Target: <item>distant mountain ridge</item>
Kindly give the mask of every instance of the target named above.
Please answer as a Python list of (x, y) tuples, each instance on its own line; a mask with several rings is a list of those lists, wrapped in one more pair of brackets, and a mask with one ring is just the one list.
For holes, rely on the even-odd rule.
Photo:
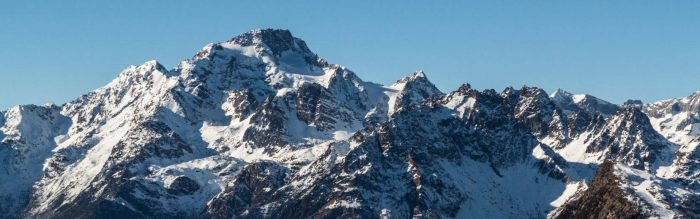
[(311, 51), (305, 42), (284, 29), (255, 29), (220, 43), (209, 44), (171, 70), (154, 61), (126, 68), (111, 83), (63, 105), (21, 105), (0, 113), (0, 203), (0, 218), (380, 218), (506, 218), (635, 217), (694, 218), (700, 216), (700, 91), (683, 98), (640, 104), (616, 105), (588, 94), (573, 94), (560, 89), (551, 94), (535, 87), (477, 90), (466, 84), (451, 92), (440, 91), (421, 70), (386, 86), (364, 81), (348, 68), (327, 62)]

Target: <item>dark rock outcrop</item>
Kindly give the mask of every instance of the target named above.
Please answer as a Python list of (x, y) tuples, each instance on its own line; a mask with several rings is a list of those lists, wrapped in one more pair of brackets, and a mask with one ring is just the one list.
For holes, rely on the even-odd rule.
[(646, 218), (647, 216), (642, 214), (638, 206), (636, 206), (630, 201), (626, 199), (627, 195), (624, 190), (620, 188), (620, 178), (614, 174), (614, 163), (611, 161), (605, 161), (599, 168), (590, 186), (577, 200), (571, 201), (561, 208), (554, 218), (561, 219), (598, 219), (602, 218), (615, 219), (624, 218), (628, 219), (637, 218)]

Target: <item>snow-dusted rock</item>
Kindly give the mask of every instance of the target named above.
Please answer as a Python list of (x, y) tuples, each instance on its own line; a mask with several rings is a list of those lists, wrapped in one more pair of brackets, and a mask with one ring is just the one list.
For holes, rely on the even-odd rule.
[(454, 92), (442, 93), (421, 70), (388, 86), (363, 81), (347, 67), (329, 63), (312, 52), (304, 42), (286, 30), (262, 29), (248, 32), (223, 42), (210, 44), (169, 71), (155, 60), (129, 67), (107, 85), (61, 106), (19, 106), (0, 114), (0, 218), (90, 218), (113, 217), (155, 218), (348, 218), (413, 218), (545, 218), (579, 211), (577, 203), (595, 203), (596, 191), (612, 191), (609, 186), (602, 188), (594, 173), (600, 164), (607, 167), (597, 172), (617, 181), (621, 192), (605, 194), (620, 201), (609, 205), (639, 210), (640, 214), (664, 217), (698, 217), (699, 144), (697, 128), (698, 93), (689, 97), (648, 104), (618, 106), (588, 95), (573, 95), (560, 89), (550, 96), (540, 88), (528, 87), (478, 91), (466, 83)]
[(573, 94), (567, 91), (560, 89), (556, 89), (550, 96), (557, 106), (567, 114), (578, 112), (585, 112), (589, 114), (601, 113), (605, 116), (609, 116), (615, 113), (620, 107), (616, 105), (588, 94)]

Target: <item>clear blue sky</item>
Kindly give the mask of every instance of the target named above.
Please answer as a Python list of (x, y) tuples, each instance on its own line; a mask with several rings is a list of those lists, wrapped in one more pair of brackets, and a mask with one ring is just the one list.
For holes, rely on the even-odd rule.
[(268, 27), (290, 29), (296, 36), (304, 39), (312, 50), (329, 61), (347, 66), (367, 81), (390, 83), (417, 70), (425, 70), (429, 78), (444, 91), (451, 91), (466, 81), (478, 89), (494, 88), (500, 91), (507, 86), (537, 85), (550, 92), (557, 88), (589, 93), (619, 103), (631, 97), (648, 101), (689, 95), (700, 87), (700, 1), (558, 1), (492, 1), (470, 2), (442, 1), (337, 1), (182, 1), (4, 1), (0, 7), (0, 110), (19, 104), (63, 103), (109, 82), (126, 66), (156, 59), (171, 68), (180, 60), (190, 57), (206, 43), (223, 41), (250, 29)]

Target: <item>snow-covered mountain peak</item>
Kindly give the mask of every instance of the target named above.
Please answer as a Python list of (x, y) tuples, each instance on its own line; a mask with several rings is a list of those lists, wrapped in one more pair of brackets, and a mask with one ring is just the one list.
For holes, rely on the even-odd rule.
[[(256, 29), (224, 42), (208, 44), (198, 53), (169, 71), (155, 60), (127, 68), (109, 84), (61, 106), (22, 106), (0, 113), (0, 218), (15, 216), (31, 218), (131, 217), (138, 218), (271, 218), (374, 218), (381, 215), (391, 218), (427, 217), (432, 218), (541, 218), (585, 190), (596, 166), (606, 159), (636, 167), (619, 180), (645, 181), (638, 191), (646, 191), (649, 180), (664, 191), (683, 191), (681, 207), (671, 206), (678, 215), (696, 215), (694, 196), (679, 185), (698, 185), (698, 140), (678, 148), (656, 133), (655, 128), (678, 134), (697, 133), (693, 115), (696, 96), (658, 104), (658, 113), (669, 109), (677, 115), (687, 115), (670, 129), (665, 116), (646, 118), (655, 107), (619, 107), (589, 95), (557, 90), (551, 96), (538, 87), (507, 88), (500, 93), (492, 89), (477, 90), (468, 84), (444, 95), (421, 70), (386, 86), (364, 81), (346, 67), (328, 63), (309, 50), (304, 41), (293, 36), (288, 30)], [(671, 166), (668, 154), (674, 153), (679, 157)], [(645, 198), (676, 201), (654, 195)], [(601, 174), (619, 174), (613, 170)]]
[(550, 98), (554, 101), (559, 102), (564, 102), (568, 101), (574, 103), (579, 103), (587, 99), (590, 96), (587, 94), (574, 94), (565, 90), (559, 88), (550, 94)]
[(560, 88), (557, 88), (555, 91), (550, 94), (550, 97), (553, 99), (558, 100), (571, 98), (574, 94)]
[(281, 29), (255, 29), (240, 35), (228, 41), (241, 46), (250, 46), (257, 45), (262, 46), (263, 44), (269, 48), (272, 53), (276, 55), (281, 55), (282, 52), (289, 50), (293, 50), (302, 53), (312, 53), (304, 41), (293, 36), (289, 30)]
[(643, 105), (643, 110), (651, 119), (654, 126), (657, 131), (673, 142), (682, 145), (688, 145), (692, 141), (700, 136), (700, 90), (686, 97), (664, 100)]
[(442, 93), (433, 83), (429, 81), (426, 75), (423, 71), (416, 71), (413, 75), (405, 77), (395, 82), (395, 83), (388, 87), (391, 92), (389, 102), (388, 114), (390, 115), (402, 108), (411, 104), (415, 104), (428, 97), (436, 95), (441, 95)]
[(602, 114), (607, 117), (616, 113), (619, 108), (619, 106), (606, 101), (588, 94), (574, 94), (570, 92), (566, 91), (562, 89), (557, 89), (549, 96), (555, 104), (564, 111), (567, 115), (578, 112), (585, 112), (592, 115), (598, 112)]
[(589, 101), (589, 99), (594, 98), (596, 98), (592, 96), (587, 94), (574, 94), (570, 92), (564, 90), (560, 88), (559, 88), (553, 92), (550, 96), (551, 99), (558, 102), (564, 102), (569, 101), (575, 104), (582, 104), (582, 102)]
[(521, 93), (527, 94), (527, 96), (537, 96), (538, 98), (545, 97), (545, 98), (549, 96), (548, 95), (547, 93), (544, 89), (537, 87), (533, 87), (525, 85), (518, 90)]
[(121, 73), (127, 73), (132, 72), (137, 73), (144, 74), (152, 72), (168, 73), (168, 72), (167, 68), (162, 65), (161, 63), (156, 60), (149, 60), (138, 66), (134, 65), (128, 67)]
[(133, 65), (129, 66), (120, 73), (119, 76), (108, 84), (107, 87), (111, 87), (122, 86), (128, 81), (135, 82), (151, 79), (155, 77), (164, 77), (173, 76), (167, 68), (155, 60), (151, 60), (137, 66)]
[[(299, 68), (309, 68), (305, 65), (310, 65), (318, 67), (326, 67), (327, 64), (325, 60), (321, 59), (308, 48), (305, 42), (301, 39), (294, 37), (289, 30), (275, 29), (255, 29), (235, 37), (225, 42), (208, 45), (199, 53), (194, 57), (210, 56), (223, 49), (238, 50), (240, 54), (244, 56), (261, 58), (264, 63), (276, 63), (280, 68), (289, 67), (294, 70), (287, 70), (288, 72), (303, 73), (309, 69), (299, 71)], [(225, 52), (220, 55), (226, 56)]]
[(641, 108), (637, 106), (625, 106), (616, 112), (610, 119), (610, 121), (617, 121), (639, 126), (647, 126), (651, 127), (650, 121), (646, 114), (643, 113)]
[(599, 159), (608, 159), (624, 163), (629, 166), (641, 169), (652, 169), (656, 162), (663, 161), (670, 162), (670, 154), (666, 152), (676, 146), (670, 142), (659, 134), (654, 129), (647, 115), (642, 112), (641, 108), (637, 107), (623, 107), (615, 114), (608, 119), (602, 128), (594, 131), (592, 135), (597, 135), (588, 145), (586, 153), (601, 153)]
[(412, 75), (404, 77), (398, 80), (393, 84), (392, 83), (391, 87), (401, 87), (408, 83), (424, 83), (424, 84), (429, 86), (430, 85), (434, 86), (428, 79), (424, 71), (417, 71), (412, 74)]
[(661, 116), (665, 114), (675, 114), (683, 112), (688, 113), (700, 113), (700, 91), (697, 91), (686, 97), (663, 100), (651, 103), (645, 105), (645, 111), (655, 117)]
[(260, 84), (260, 89), (268, 91), (272, 88), (278, 90), (283, 88), (295, 89), (306, 83), (316, 83), (328, 87), (335, 74), (350, 71), (339, 65), (330, 64), (312, 52), (301, 39), (294, 37), (288, 30), (270, 29), (257, 29), (245, 33), (225, 42), (208, 44), (191, 59), (181, 62), (174, 71), (179, 72), (186, 81), (194, 81), (205, 82), (210, 89), (217, 90), (225, 90), (238, 89), (246, 83)]

